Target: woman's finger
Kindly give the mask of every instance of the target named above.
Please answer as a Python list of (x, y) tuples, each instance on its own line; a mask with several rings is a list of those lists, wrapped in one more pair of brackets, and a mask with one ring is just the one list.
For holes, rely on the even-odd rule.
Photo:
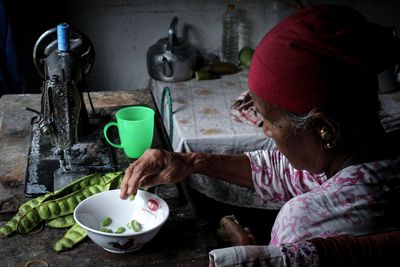
[(125, 171), (123, 180), (121, 184), (121, 189), (120, 196), (122, 199), (126, 199), (129, 195), (127, 191), (129, 186), (128, 184), (129, 180), (131, 177), (134, 167), (134, 163), (132, 163)]

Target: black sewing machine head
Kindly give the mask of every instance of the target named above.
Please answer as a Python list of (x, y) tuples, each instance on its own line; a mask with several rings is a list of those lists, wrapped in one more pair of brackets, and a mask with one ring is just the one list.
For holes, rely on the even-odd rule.
[(66, 152), (77, 142), (78, 127), (85, 125), (84, 121), (87, 121), (87, 114), (82, 95), (82, 93), (86, 88), (86, 77), (93, 67), (95, 54), (93, 45), (87, 36), (64, 23), (43, 33), (36, 43), (33, 52), (33, 59), (35, 67), (44, 80), (42, 88), (42, 101), (40, 127), (42, 134), (49, 135), (53, 145)]
[[(74, 180), (90, 173), (104, 173), (116, 170), (115, 157), (111, 146), (105, 143), (103, 132), (103, 125), (110, 120), (113, 113), (118, 108), (100, 107), (95, 110), (90, 97), (89, 88), (86, 79), (94, 64), (95, 52), (92, 43), (86, 35), (64, 23), (43, 33), (38, 39), (33, 50), (33, 62), (38, 72), (43, 79), (41, 90), (41, 109), (39, 119), (32, 120), (32, 131), (26, 175), (25, 192), (26, 197), (35, 197), (60, 188)], [(85, 101), (92, 107), (90, 112), (86, 111)], [(88, 96), (83, 99), (83, 92)]]

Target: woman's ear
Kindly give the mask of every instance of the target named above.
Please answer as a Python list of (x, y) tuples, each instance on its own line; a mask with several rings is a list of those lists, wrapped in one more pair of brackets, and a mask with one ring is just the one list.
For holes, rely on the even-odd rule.
[(313, 114), (313, 123), (315, 130), (317, 134), (321, 140), (321, 143), (325, 149), (331, 149), (337, 146), (340, 138), (340, 129), (339, 124), (332, 119), (327, 116), (322, 112), (317, 112)]

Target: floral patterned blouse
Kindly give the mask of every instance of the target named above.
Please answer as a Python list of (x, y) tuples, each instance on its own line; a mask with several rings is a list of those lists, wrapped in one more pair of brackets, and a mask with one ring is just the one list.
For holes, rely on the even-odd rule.
[[(400, 223), (397, 214), (396, 206), (400, 201), (400, 177), (392, 160), (383, 160), (355, 165), (346, 167), (329, 179), (323, 174), (313, 174), (293, 168), (281, 152), (275, 150), (263, 150), (245, 153), (251, 161), (252, 177), (256, 192), (263, 201), (267, 202), (271, 201), (281, 203), (282, 207), (278, 214), (272, 229), (270, 245), (263, 248), (267, 254), (270, 249), (278, 247), (281, 254), (281, 264), (290, 261), (289, 266), (297, 266), (295, 257), (291, 257), (290, 254), (295, 255), (293, 248), (304, 247), (302, 257), (297, 257), (297, 260), (301, 259), (310, 263), (317, 261), (306, 256), (315, 257), (315, 250), (311, 244), (305, 241), (317, 237), (330, 237), (348, 234), (353, 235), (364, 235), (379, 231), (394, 229), (399, 229)], [(243, 263), (255, 260), (247, 246), (246, 253), (232, 256), (219, 254), (218, 249), (210, 252), (210, 265), (224, 266), (224, 257), (235, 258), (236, 263), (229, 266), (239, 266)], [(268, 263), (268, 257), (263, 254), (265, 266), (286, 266)], [(274, 262), (277, 258), (276, 250), (274, 253)]]

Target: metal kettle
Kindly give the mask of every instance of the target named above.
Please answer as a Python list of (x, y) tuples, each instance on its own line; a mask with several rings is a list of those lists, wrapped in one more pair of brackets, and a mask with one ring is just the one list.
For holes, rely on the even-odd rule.
[(147, 66), (148, 74), (154, 79), (162, 81), (171, 82), (183, 81), (191, 79), (193, 77), (196, 60), (196, 49), (188, 43), (184, 42), (181, 38), (177, 36), (178, 21), (178, 17), (174, 17), (170, 25), (168, 32), (168, 36), (160, 39), (147, 50)]

